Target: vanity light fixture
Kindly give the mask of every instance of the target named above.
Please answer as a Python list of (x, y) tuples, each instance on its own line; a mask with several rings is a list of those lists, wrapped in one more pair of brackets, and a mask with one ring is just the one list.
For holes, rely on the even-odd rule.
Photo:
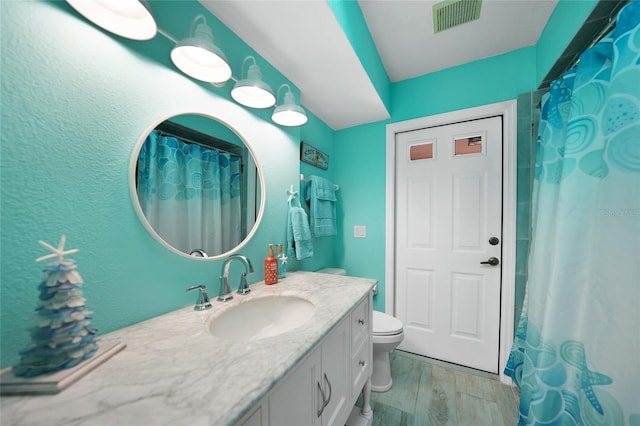
[(146, 2), (142, 0), (121, 0), (117, 1), (99, 0), (66, 0), (69, 5), (79, 13), (95, 24), (106, 30), (123, 37), (135, 40), (148, 40), (154, 38), (157, 32), (157, 25)]
[[(177, 68), (185, 74), (195, 79), (220, 87), (233, 78), (231, 68), (224, 53), (214, 42), (212, 30), (208, 25), (204, 15), (198, 14), (191, 23), (189, 38), (178, 40), (157, 26), (146, 0), (65, 0), (73, 9), (95, 24), (117, 35), (135, 40), (149, 40), (159, 33), (175, 43), (170, 55), (172, 61)], [(231, 92), (232, 98), (241, 105), (253, 108), (268, 108), (276, 105), (271, 119), (277, 124), (284, 126), (300, 126), (309, 121), (305, 111), (297, 102), (289, 84), (281, 84), (275, 97), (270, 86), (262, 80), (262, 74), (254, 56), (248, 56), (243, 59), (240, 77), (244, 77), (245, 64), (252, 60), (245, 77), (236, 82)], [(282, 89), (286, 89), (282, 103), (276, 106)]]
[(212, 31), (207, 24), (205, 16), (200, 14), (193, 19), (189, 37), (179, 41), (171, 52), (171, 58), (176, 67), (186, 74), (196, 79), (206, 82), (217, 84), (225, 83), (231, 78), (232, 72), (225, 55), (219, 47), (214, 44)]
[(288, 90), (285, 94), (283, 103), (276, 107), (272, 115), (272, 120), (276, 123), (283, 126), (299, 126), (305, 124), (308, 119), (304, 109), (296, 103), (294, 94), (289, 85), (285, 83), (280, 86), (277, 93), (279, 98), (281, 89), (286, 87)]
[(248, 60), (252, 60), (253, 62), (248, 69), (246, 78), (243, 78), (236, 83), (231, 91), (231, 95), (235, 101), (245, 106), (253, 108), (267, 108), (272, 106), (276, 103), (276, 99), (270, 86), (262, 80), (262, 75), (260, 69), (253, 56), (248, 56), (242, 61), (241, 72), (241, 78), (244, 72), (245, 65)]

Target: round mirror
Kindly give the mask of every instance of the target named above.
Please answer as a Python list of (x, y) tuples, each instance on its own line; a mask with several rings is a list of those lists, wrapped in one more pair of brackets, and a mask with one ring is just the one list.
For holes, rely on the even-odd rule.
[(251, 148), (233, 129), (211, 116), (200, 114), (182, 114), (154, 123), (139, 139), (134, 149), (129, 168), (130, 189), (133, 205), (140, 219), (146, 228), (156, 239), (170, 250), (182, 255), (210, 259), (221, 258), (244, 246), (254, 234), (262, 216), (264, 205), (264, 183), (262, 173)]

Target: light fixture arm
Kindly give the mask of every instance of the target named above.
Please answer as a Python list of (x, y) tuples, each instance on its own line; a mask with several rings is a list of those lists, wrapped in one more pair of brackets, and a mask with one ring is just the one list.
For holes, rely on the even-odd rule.
[(200, 37), (205, 38), (213, 43), (213, 33), (211, 29), (207, 24), (206, 18), (203, 14), (199, 14), (193, 19), (190, 30), (190, 36), (200, 38)]
[[(288, 93), (292, 93), (290, 86), (286, 83), (285, 83), (281, 85), (280, 86), (277, 91), (276, 100), (276, 105), (280, 105), (278, 104), (278, 100), (280, 99), (281, 88), (282, 89), (286, 87), (288, 89)], [(285, 95), (286, 97), (286, 94)]]
[[(257, 64), (255, 57), (251, 56), (246, 56), (242, 62), (241, 67), (240, 74), (241, 72), (241, 80), (245, 78), (250, 72), (252, 66), (256, 66)], [(249, 72), (248, 70), (246, 75), (245, 72), (245, 66), (248, 60), (252, 60), (253, 64), (249, 66)]]

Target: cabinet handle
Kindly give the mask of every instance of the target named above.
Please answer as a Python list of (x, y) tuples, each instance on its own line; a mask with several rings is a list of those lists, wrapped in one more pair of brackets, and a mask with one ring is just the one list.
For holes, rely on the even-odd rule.
[(357, 322), (362, 325), (364, 325), (364, 323), (365, 323), (363, 319), (358, 319)]
[(367, 364), (366, 363), (364, 360), (360, 360), (359, 363), (360, 366), (363, 367)]
[(325, 372), (324, 377), (324, 378), (327, 383), (329, 387), (329, 395), (324, 405), (323, 409), (328, 405), (331, 399), (332, 393), (332, 387), (330, 382)]
[(317, 386), (321, 396), (322, 396), (322, 405), (320, 409), (318, 409), (317, 413), (317, 417), (320, 417), (322, 414), (328, 402), (327, 402), (325, 398), (325, 394), (319, 382), (317, 382)]

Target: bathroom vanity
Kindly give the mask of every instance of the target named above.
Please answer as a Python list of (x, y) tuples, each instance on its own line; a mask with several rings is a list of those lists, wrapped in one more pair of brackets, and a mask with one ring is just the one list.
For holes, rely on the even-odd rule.
[[(114, 424), (195, 425), (344, 425), (351, 414), (350, 422), (370, 423), (370, 416), (362, 416), (354, 405), (360, 393), (365, 390), (365, 411), (368, 404), (372, 359), (371, 334), (371, 292), (376, 280), (297, 271), (275, 285), (267, 286), (262, 282), (252, 285), (248, 296), (234, 295), (234, 300), (226, 302), (212, 301), (213, 308), (197, 312), (190, 306), (102, 336), (102, 341), (119, 340), (126, 344), (127, 348), (59, 394), (36, 396), (3, 396), (0, 400), (2, 425), (110, 425)], [(278, 329), (277, 323), (270, 337), (257, 336), (228, 321), (228, 333), (223, 335), (214, 325), (216, 320), (225, 321), (242, 305), (250, 306), (259, 299), (274, 300), (302, 299), (311, 303), (313, 311), (295, 328)], [(278, 314), (265, 315), (264, 322), (277, 321)], [(256, 320), (246, 309), (243, 313), (248, 322)]]

